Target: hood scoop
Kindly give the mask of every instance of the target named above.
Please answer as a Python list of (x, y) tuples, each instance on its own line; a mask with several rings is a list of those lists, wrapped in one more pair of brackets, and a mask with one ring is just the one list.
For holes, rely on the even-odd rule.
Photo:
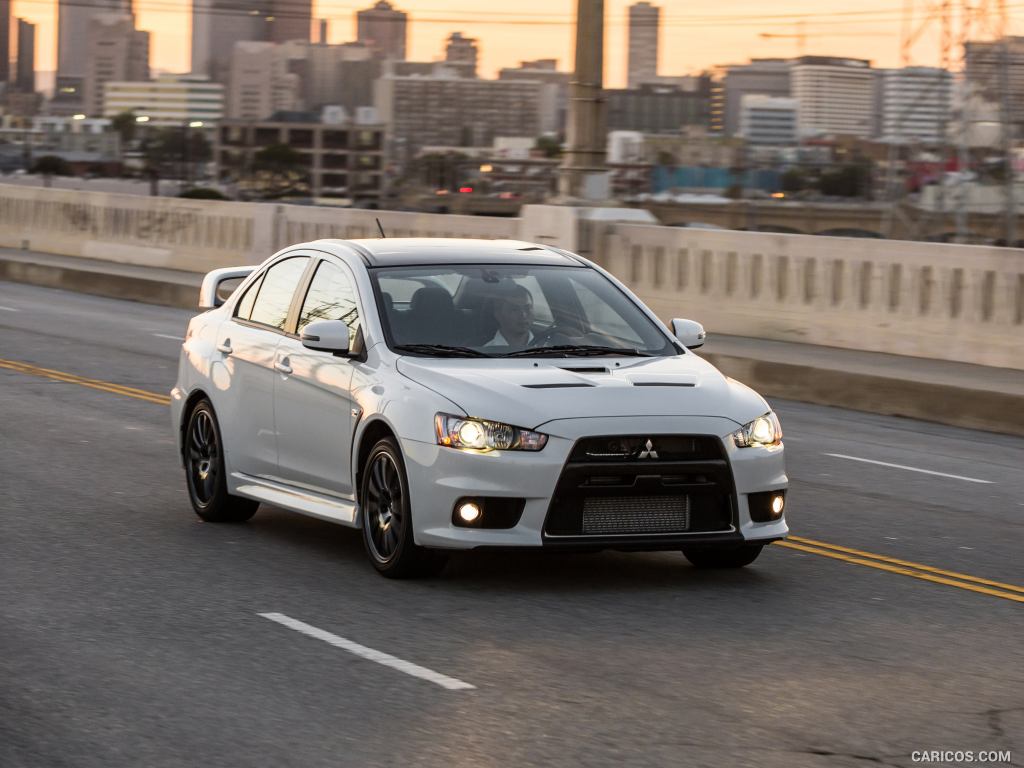
[(593, 384), (585, 382), (561, 382), (557, 383), (523, 384), (522, 387), (533, 389), (548, 389), (571, 388), (584, 388), (593, 387)]
[(610, 370), (605, 367), (595, 366), (591, 366), (589, 367), (559, 367), (561, 370), (573, 373), (592, 374), (608, 374)]

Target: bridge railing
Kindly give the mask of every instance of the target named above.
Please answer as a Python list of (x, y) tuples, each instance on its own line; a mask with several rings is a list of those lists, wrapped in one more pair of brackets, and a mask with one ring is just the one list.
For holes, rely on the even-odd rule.
[(698, 319), (712, 332), (1024, 369), (1024, 250), (991, 247), (706, 230), (619, 223), (575, 217), (572, 210), (540, 206), (527, 208), (524, 219), (321, 208), (287, 205), (185, 200), (0, 185), (0, 246), (65, 255), (202, 272), (221, 266), (257, 263), (287, 244), (327, 237), (376, 237), (378, 216), (388, 236), (428, 236), (536, 239), (583, 250), (627, 282), (664, 320), (678, 315)]
[(690, 317), (721, 333), (1024, 369), (1024, 251), (994, 247), (703, 230), (620, 224), (609, 227), (596, 257), (631, 286), (662, 317)]

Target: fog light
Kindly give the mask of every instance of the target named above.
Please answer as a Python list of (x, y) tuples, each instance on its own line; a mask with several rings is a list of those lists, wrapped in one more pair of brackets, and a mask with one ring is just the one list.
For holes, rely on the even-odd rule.
[(756, 523), (766, 523), (781, 520), (785, 506), (786, 491), (782, 490), (753, 493), (748, 496), (748, 507), (751, 520)]
[(475, 502), (465, 502), (459, 506), (458, 511), (459, 518), (464, 522), (468, 524), (472, 524), (480, 518), (482, 514), (480, 507)]

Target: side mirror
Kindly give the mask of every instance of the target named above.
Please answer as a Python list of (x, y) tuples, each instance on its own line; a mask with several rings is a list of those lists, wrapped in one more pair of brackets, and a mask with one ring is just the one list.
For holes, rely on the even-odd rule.
[(699, 348), (705, 344), (706, 334), (704, 327), (700, 323), (686, 319), (675, 318), (671, 322), (672, 331), (677, 340), (681, 342), (686, 348), (691, 350)]
[(300, 338), (302, 344), (305, 348), (332, 353), (336, 356), (348, 356), (350, 349), (350, 335), (348, 326), (341, 320), (324, 320), (311, 323), (302, 331)]

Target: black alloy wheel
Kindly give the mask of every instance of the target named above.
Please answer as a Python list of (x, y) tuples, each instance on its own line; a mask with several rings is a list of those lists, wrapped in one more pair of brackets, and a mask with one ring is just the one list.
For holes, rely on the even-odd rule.
[(225, 468), (221, 436), (214, 411), (209, 400), (200, 400), (191, 412), (185, 432), (183, 450), (188, 490), (193, 509), (200, 518), (208, 522), (244, 522), (251, 518), (258, 508), (258, 502), (229, 495), (226, 488)]
[(379, 441), (370, 452), (362, 471), (360, 500), (364, 544), (369, 559), (382, 575), (393, 578), (407, 578), (420, 576), (435, 575), (444, 567), (445, 559), (443, 555), (416, 545), (414, 540), (407, 479), (403, 460), (394, 439), (386, 438)]

